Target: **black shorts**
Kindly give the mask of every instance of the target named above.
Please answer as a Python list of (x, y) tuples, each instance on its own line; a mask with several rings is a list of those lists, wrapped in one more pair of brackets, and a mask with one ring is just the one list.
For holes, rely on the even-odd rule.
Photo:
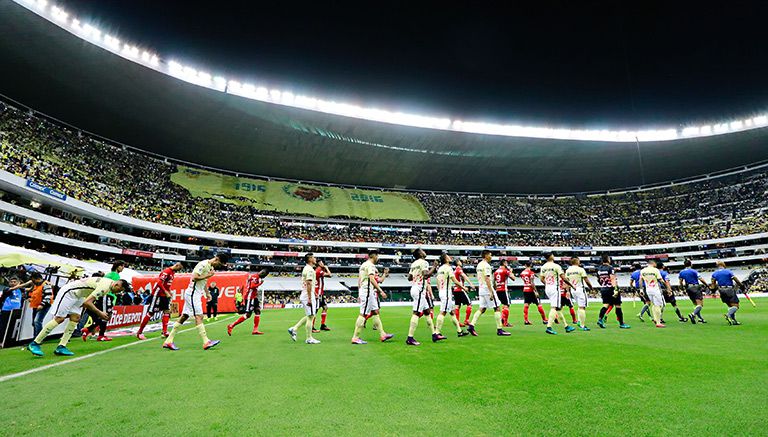
[(170, 310), (170, 298), (164, 295), (163, 291), (159, 291), (159, 292), (152, 296), (149, 304), (148, 311), (149, 314), (162, 311), (166, 311)]
[(496, 295), (498, 300), (498, 304), (500, 305), (504, 305), (509, 306), (509, 296), (507, 292), (505, 291), (496, 291)]
[(719, 290), (721, 301), (726, 304), (739, 304), (739, 299), (737, 295), (736, 289), (732, 287), (720, 287)]
[(702, 290), (700, 285), (687, 285), (686, 290), (687, 294), (691, 301), (694, 302), (697, 300), (701, 300), (703, 299), (703, 295)]
[(454, 304), (457, 306), (471, 306), (471, 302), (467, 293), (467, 292), (463, 291), (459, 291), (459, 292), (454, 291), (453, 294), (454, 300)]
[(561, 294), (561, 307), (568, 307), (572, 308), (574, 306), (573, 305), (570, 299), (566, 296)]
[(601, 287), (600, 290), (602, 301), (603, 304), (616, 305), (621, 305), (621, 293), (614, 297), (614, 292), (615, 292), (614, 288), (610, 287)]
[(250, 299), (246, 299), (244, 302), (242, 313), (251, 313), (255, 311), (256, 310), (260, 309), (260, 303), (258, 298), (254, 298)]
[(323, 295), (322, 293), (318, 298), (318, 308), (322, 308), (327, 307), (327, 304), (324, 293)]
[(541, 303), (540, 302), (539, 298), (535, 292), (523, 292), (524, 302), (526, 304), (531, 304), (538, 305)]
[(667, 292), (662, 292), (664, 299), (665, 302), (671, 304), (676, 305), (676, 298), (674, 294), (675, 293), (669, 294), (665, 293)]

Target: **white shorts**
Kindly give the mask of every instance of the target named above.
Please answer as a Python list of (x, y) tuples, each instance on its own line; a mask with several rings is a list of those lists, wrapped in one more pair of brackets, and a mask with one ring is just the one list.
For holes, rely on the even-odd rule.
[(452, 312), (455, 306), (453, 296), (453, 292), (449, 292), (446, 297), (445, 293), (440, 293), (440, 303), (439, 307), (440, 307), (439, 311), (448, 313)]
[(318, 303), (316, 299), (300, 299), (300, 301), (303, 305), (305, 310), (305, 315), (308, 316), (314, 316), (316, 313), (317, 305)]
[(182, 315), (192, 316), (191, 317), (203, 315), (202, 297), (204, 293), (199, 291), (193, 292), (185, 291), (184, 296), (184, 303), (182, 311)]
[(649, 299), (653, 305), (657, 306), (662, 307), (665, 305), (665, 301), (662, 292), (659, 290), (646, 290), (646, 293)]
[(56, 297), (53, 304), (54, 312), (54, 317), (66, 317), (70, 314), (81, 314), (82, 309), (82, 305), (86, 298), (81, 298), (74, 295), (74, 292), (70, 291), (65, 285), (60, 291)]
[(413, 302), (412, 307), (412, 311), (421, 313), (432, 307), (430, 300), (428, 299), (425, 286), (416, 285), (411, 287), (411, 295)]
[(499, 307), (495, 294), (483, 294), (479, 295), (480, 307), (482, 309), (486, 309), (491, 308), (495, 309)]
[(587, 294), (582, 290), (577, 290), (575, 291), (571, 291), (571, 299), (573, 304), (578, 307), (588, 307), (588, 301)]
[(551, 307), (556, 308), (560, 308), (562, 307), (561, 298), (561, 293), (559, 290), (555, 289), (553, 290), (545, 290), (548, 299)]

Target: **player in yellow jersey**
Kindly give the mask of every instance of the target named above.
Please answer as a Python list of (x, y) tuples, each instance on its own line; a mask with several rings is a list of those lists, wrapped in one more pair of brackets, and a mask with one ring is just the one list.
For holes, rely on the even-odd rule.
[(570, 289), (570, 298), (577, 305), (578, 325), (583, 332), (591, 330), (586, 325), (586, 309), (588, 305), (588, 297), (585, 288), (585, 284), (589, 291), (593, 289), (586, 272), (584, 268), (580, 266), (580, 261), (578, 257), (571, 258), (571, 264), (565, 272), (565, 276), (574, 287)]
[(662, 322), (662, 309), (664, 305), (664, 298), (662, 294), (662, 286), (664, 282), (661, 272), (657, 269), (655, 260), (652, 259), (648, 261), (648, 265), (640, 271), (641, 287), (645, 287), (645, 291), (651, 303), (651, 314), (657, 328), (664, 328), (665, 326)]
[(96, 307), (95, 301), (109, 292), (119, 293), (130, 289), (130, 285), (123, 279), (115, 281), (111, 279), (98, 277), (92, 277), (67, 283), (56, 295), (52, 308), (54, 312), (54, 318), (45, 325), (41, 331), (29, 345), (28, 350), (35, 356), (44, 356), (40, 346), (46, 337), (67, 318), (69, 321), (53, 354), (63, 356), (70, 356), (75, 355), (66, 346), (77, 326), (83, 307), (103, 320), (108, 320), (107, 314)]
[(432, 268), (426, 260), (426, 253), (421, 249), (414, 249), (413, 254), (414, 260), (411, 265), (409, 270), (408, 279), (411, 283), (411, 287), (410, 291), (413, 302), (408, 334), (406, 341), (406, 345), (417, 346), (421, 344), (414, 337), (420, 319), (423, 315), (431, 332), (433, 341), (438, 341), (446, 339), (437, 332), (432, 317), (432, 293), (429, 284), (430, 277), (435, 273), (436, 269), (433, 265)]
[(500, 307), (492, 282), (493, 269), (490, 264), (492, 257), (491, 251), (484, 249), (481, 253), (481, 260), (476, 267), (477, 274), (480, 305), (480, 310), (475, 312), (473, 316), (472, 321), (468, 326), (468, 332), (474, 336), (478, 335), (475, 327), (481, 315), (489, 308), (493, 308), (495, 317), (498, 336), (509, 336), (511, 334), (503, 329), (502, 318)]
[(550, 302), (550, 311), (546, 330), (545, 333), (555, 335), (558, 333), (551, 327), (557, 318), (564, 324), (566, 333), (575, 331), (574, 327), (568, 325), (566, 320), (562, 313), (562, 308), (560, 284), (561, 280), (567, 286), (573, 289), (573, 285), (566, 276), (560, 265), (554, 262), (554, 254), (550, 253), (546, 255), (547, 262), (541, 268), (539, 274), (539, 278), (544, 285), (546, 294)]
[(467, 291), (466, 287), (456, 279), (454, 271), (451, 265), (451, 258), (448, 254), (444, 253), (440, 255), (440, 261), (441, 265), (437, 272), (437, 285), (440, 301), (440, 310), (437, 317), (436, 328), (438, 334), (442, 336), (441, 331), (444, 322), (444, 318), (449, 314), (456, 329), (458, 337), (469, 335), (468, 332), (462, 330), (460, 322), (453, 311), (454, 305), (454, 294), (452, 290), (451, 283), (453, 282), (457, 288), (463, 292)]
[(316, 285), (317, 281), (316, 270), (316, 259), (313, 253), (308, 253), (303, 257), (306, 264), (302, 271), (302, 289), (300, 297), (300, 301), (303, 305), (305, 310), (305, 316), (300, 319), (295, 325), (287, 330), (290, 335), (292, 340), (296, 342), (297, 331), (302, 324), (305, 326), (306, 334), (305, 344), (318, 344), (321, 342), (313, 337), (313, 327), (318, 305), (318, 297), (316, 293)]
[(376, 266), (379, 254), (377, 250), (370, 250), (368, 253), (368, 260), (361, 265), (359, 269), (358, 292), (358, 298), (360, 306), (360, 314), (356, 320), (355, 327), (352, 339), (352, 344), (362, 345), (368, 343), (358, 337), (366, 322), (366, 316), (371, 315), (370, 317), (373, 321), (374, 329), (379, 331), (381, 341), (384, 342), (393, 338), (394, 334), (389, 334), (384, 331), (379, 312), (379, 303), (378, 296), (384, 299), (387, 297), (386, 293), (382, 290), (377, 279), (378, 273)]

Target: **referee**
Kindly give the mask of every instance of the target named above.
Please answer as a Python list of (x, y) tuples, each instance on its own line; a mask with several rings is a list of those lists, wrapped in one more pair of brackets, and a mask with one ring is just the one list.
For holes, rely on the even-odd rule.
[(207, 317), (210, 321), (213, 313), (213, 320), (217, 320), (218, 312), (218, 300), (220, 293), (220, 291), (215, 282), (212, 282), (208, 290), (210, 294), (210, 299), (206, 303)]
[(724, 316), (729, 325), (742, 325), (736, 320), (735, 315), (739, 308), (739, 300), (734, 283), (741, 289), (745, 288), (740, 281), (725, 265), (724, 261), (717, 261), (717, 265), (718, 269), (712, 275), (711, 289), (719, 289), (721, 301), (728, 306), (728, 311)]

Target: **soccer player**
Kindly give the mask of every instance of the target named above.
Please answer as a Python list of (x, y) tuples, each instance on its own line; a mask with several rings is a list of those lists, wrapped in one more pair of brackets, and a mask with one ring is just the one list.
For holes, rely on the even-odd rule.
[(602, 263), (597, 269), (597, 273), (598, 283), (600, 287), (603, 306), (600, 311), (600, 314), (597, 323), (600, 328), (605, 328), (606, 315), (610, 306), (615, 307), (617, 320), (621, 329), (630, 329), (629, 325), (624, 323), (623, 312), (621, 305), (621, 296), (617, 281), (615, 271), (611, 264), (609, 255), (604, 254), (601, 259)]
[(474, 336), (478, 335), (475, 327), (481, 315), (485, 313), (488, 308), (493, 308), (495, 317), (498, 336), (509, 336), (511, 334), (503, 329), (501, 314), (497, 298), (492, 282), (492, 277), (493, 271), (490, 262), (492, 258), (492, 252), (484, 249), (481, 253), (481, 259), (476, 268), (476, 272), (478, 280), (480, 306), (480, 310), (475, 312), (473, 316), (472, 321), (468, 326), (468, 332)]
[(384, 342), (391, 339), (395, 336), (385, 332), (379, 314), (379, 301), (377, 295), (386, 300), (387, 295), (381, 288), (377, 280), (378, 272), (376, 266), (379, 254), (377, 250), (372, 250), (368, 252), (368, 260), (361, 265), (359, 269), (358, 290), (358, 298), (360, 306), (360, 314), (356, 320), (354, 332), (351, 342), (358, 345), (368, 344), (358, 336), (363, 328), (366, 320), (365, 315), (372, 314), (371, 319), (373, 320), (374, 328), (379, 331), (381, 341)]
[(524, 262), (525, 268), (521, 273), (520, 276), (523, 282), (524, 314), (525, 325), (531, 325), (528, 315), (529, 313), (529, 306), (532, 304), (536, 305), (542, 319), (543, 324), (547, 325), (548, 321), (543, 308), (540, 302), (538, 292), (534, 280), (536, 275), (532, 268), (532, 262), (529, 260)]
[(203, 315), (202, 297), (205, 293), (207, 299), (211, 298), (208, 296), (207, 281), (215, 275), (215, 269), (226, 265), (229, 258), (226, 253), (220, 253), (210, 259), (201, 261), (194, 268), (192, 272), (192, 277), (187, 288), (184, 293), (184, 302), (182, 314), (173, 327), (170, 333), (163, 344), (163, 348), (176, 351), (180, 349), (174, 343), (175, 337), (183, 324), (190, 316), (193, 317), (199, 334), (203, 342), (203, 349), (207, 350), (214, 347), (220, 343), (220, 340), (210, 340), (207, 335), (206, 329), (203, 320)]
[(235, 321), (227, 326), (227, 332), (231, 337), (234, 327), (245, 321), (253, 315), (254, 317), (252, 335), (263, 335), (263, 332), (259, 331), (258, 328), (260, 321), (261, 305), (260, 305), (258, 288), (264, 283), (264, 278), (268, 277), (269, 271), (266, 269), (261, 269), (260, 271), (249, 274), (246, 280), (246, 291), (243, 297), (243, 303), (240, 317)]
[(441, 266), (437, 272), (437, 283), (438, 291), (441, 302), (440, 307), (440, 311), (437, 317), (436, 328), (437, 331), (442, 337), (441, 332), (445, 316), (450, 315), (451, 320), (456, 328), (458, 337), (469, 335), (468, 332), (462, 330), (458, 317), (453, 313), (454, 301), (454, 293), (451, 289), (451, 282), (466, 294), (466, 288), (456, 277), (451, 265), (451, 258), (448, 254), (444, 253), (440, 257)]
[(183, 266), (179, 261), (176, 264), (161, 271), (158, 277), (157, 287), (153, 287), (152, 296), (149, 304), (137, 334), (137, 338), (141, 340), (146, 340), (143, 331), (154, 313), (162, 310), (162, 337), (168, 337), (168, 323), (170, 319), (170, 304), (172, 296), (171, 286), (176, 273), (182, 270)]
[(455, 266), (454, 273), (454, 277), (458, 285), (454, 286), (453, 290), (454, 309), (454, 313), (457, 319), (461, 321), (460, 314), (461, 306), (464, 305), (466, 306), (464, 322), (460, 324), (463, 327), (469, 324), (472, 309), (472, 305), (466, 287), (475, 288), (468, 277), (463, 270), (463, 264), (458, 258), (454, 262)]
[[(382, 274), (380, 275), (377, 273), (374, 279), (377, 284), (381, 285), (389, 276), (390, 271), (389, 267), (385, 267)], [(368, 318), (369, 320), (374, 314), (370, 312), (364, 316), (365, 320), (363, 327), (365, 329), (367, 322)], [(377, 324), (372, 327), (373, 330), (378, 330)], [(380, 314), (380, 309), (378, 311)], [(378, 296), (377, 299), (378, 302)]]
[[(576, 325), (578, 324), (576, 313), (574, 309), (574, 306), (570, 297), (571, 295), (570, 289), (561, 279), (560, 283), (561, 297), (561, 307), (568, 307), (570, 315), (571, 315), (572, 323)], [(556, 319), (554, 323), (559, 323)]]
[(650, 259), (646, 267), (641, 270), (641, 287), (643, 287), (651, 303), (651, 314), (657, 328), (664, 328), (665, 326), (662, 322), (662, 309), (664, 305), (664, 299), (662, 295), (661, 287), (663, 283), (663, 278), (660, 271), (656, 267), (656, 260)]
[(505, 328), (511, 326), (508, 321), (509, 317), (509, 297), (507, 287), (507, 282), (510, 280), (516, 280), (513, 272), (509, 269), (507, 260), (501, 260), (500, 266), (494, 273), (494, 277), (495, 289), (498, 301), (501, 305), (502, 324)]
[(677, 305), (676, 298), (672, 290), (671, 285), (669, 279), (669, 275), (663, 263), (657, 263), (657, 268), (659, 269), (663, 279), (663, 283), (665, 284), (666, 292), (664, 295), (665, 303), (669, 303), (673, 307), (680, 322), (688, 322), (688, 318), (684, 317), (681, 312)]
[(305, 315), (295, 325), (288, 329), (291, 338), (295, 343), (298, 329), (303, 323), (306, 331), (306, 344), (318, 344), (321, 342), (314, 338), (312, 328), (316, 314), (317, 308), (317, 297), (315, 293), (316, 287), (316, 276), (315, 272), (316, 264), (316, 258), (311, 252), (304, 255), (304, 260), (306, 264), (302, 271), (302, 288), (300, 298), (300, 302), (304, 305)]
[(566, 277), (575, 288), (570, 288), (570, 293), (578, 308), (578, 318), (577, 323), (582, 331), (588, 331), (591, 329), (586, 326), (586, 309), (588, 305), (588, 297), (584, 288), (585, 284), (591, 290), (593, 289), (586, 272), (580, 264), (580, 259), (574, 256), (571, 260), (571, 264), (565, 272)]
[(638, 263), (634, 263), (632, 267), (634, 272), (630, 276), (630, 285), (635, 291), (635, 293), (640, 299), (643, 304), (641, 311), (637, 316), (641, 322), (645, 321), (643, 317), (646, 312), (651, 317), (650, 307), (651, 303), (647, 295), (643, 289), (640, 284), (641, 280), (640, 279), (641, 265)]
[[(329, 269), (322, 260), (318, 260), (316, 271), (316, 280), (317, 288), (316, 292), (319, 297), (319, 309), (322, 309), (320, 331), (330, 331), (326, 324), (328, 307), (325, 296), (324, 279), (333, 275)], [(313, 331), (317, 332), (313, 327)]]
[(574, 288), (572, 283), (568, 280), (561, 266), (554, 262), (554, 253), (548, 253), (546, 257), (547, 261), (540, 269), (539, 277), (540, 281), (544, 284), (546, 293), (550, 303), (550, 311), (548, 319), (547, 327), (545, 331), (547, 334), (556, 335), (557, 333), (552, 327), (553, 322), (557, 320), (561, 320), (565, 327), (565, 332), (569, 333), (575, 330), (574, 326), (569, 326), (562, 313), (562, 309), (560, 284), (562, 283), (572, 288)]
[(692, 261), (689, 259), (685, 259), (684, 264), (685, 268), (679, 272), (678, 276), (681, 288), (685, 289), (691, 301), (695, 306), (694, 311), (688, 315), (688, 317), (692, 324), (697, 324), (697, 318), (699, 323), (706, 323), (701, 314), (703, 306), (703, 297), (702, 286), (708, 286), (706, 282), (692, 266)]
[(719, 290), (721, 301), (728, 306), (728, 311), (724, 316), (729, 325), (742, 325), (736, 320), (735, 315), (739, 308), (739, 299), (735, 288), (734, 283), (743, 291), (744, 287), (740, 280), (728, 269), (723, 261), (717, 261), (718, 270), (712, 273), (711, 288)]
[(421, 249), (414, 249), (413, 254), (414, 260), (411, 264), (408, 275), (408, 279), (411, 283), (410, 293), (413, 301), (412, 309), (412, 313), (409, 325), (408, 337), (406, 340), (406, 345), (417, 346), (421, 344), (414, 337), (420, 318), (424, 316), (428, 327), (432, 334), (433, 343), (447, 338), (438, 333), (434, 325), (431, 314), (432, 308), (431, 290), (427, 285), (430, 277), (433, 276), (436, 270), (435, 266), (430, 267), (429, 263), (426, 260), (426, 253)]
[(96, 314), (100, 319), (108, 320), (108, 315), (95, 307), (95, 301), (108, 292), (118, 293), (130, 289), (130, 285), (124, 280), (114, 281), (108, 278), (92, 277), (67, 283), (57, 294), (52, 307), (54, 311), (54, 318), (47, 323), (33, 341), (29, 344), (28, 349), (34, 356), (43, 356), (41, 345), (45, 338), (59, 325), (68, 319), (68, 323), (64, 330), (58, 346), (54, 351), (54, 355), (67, 356), (75, 355), (66, 347), (80, 319), (81, 310), (84, 308)]
[(81, 332), (82, 341), (87, 341), (89, 334), (93, 333), (95, 336), (96, 328), (100, 331), (97, 340), (101, 342), (112, 341), (112, 339), (106, 335), (108, 321), (111, 317), (114, 304), (117, 298), (115, 294), (108, 292), (94, 301), (96, 308), (106, 314), (107, 314), (107, 319), (101, 319), (98, 314), (87, 309), (83, 315), (84, 317), (90, 319)]

